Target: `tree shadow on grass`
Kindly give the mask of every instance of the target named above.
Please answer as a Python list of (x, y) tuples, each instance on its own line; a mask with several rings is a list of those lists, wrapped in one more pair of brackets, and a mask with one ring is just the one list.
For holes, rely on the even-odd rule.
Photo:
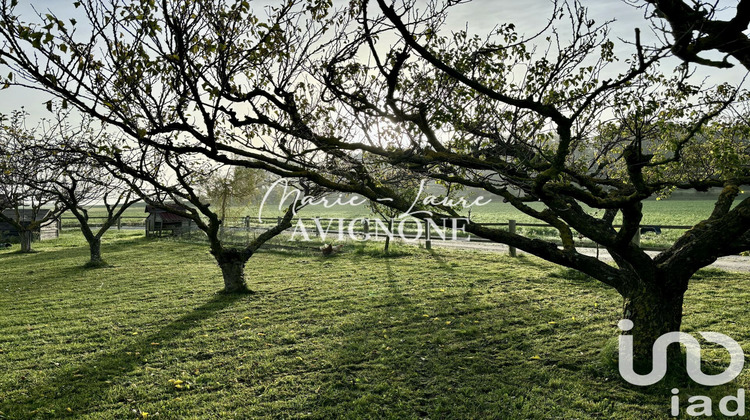
[[(61, 254), (65, 254), (65, 259), (76, 259), (88, 257), (89, 249), (87, 244), (77, 244), (69, 246), (53, 246), (49, 248), (35, 249), (30, 253), (22, 253), (17, 250), (4, 251), (0, 252), (0, 260), (14, 258), (34, 258), (34, 260), (29, 260), (30, 263), (43, 264), (53, 262), (58, 262), (61, 258)], [(111, 242), (104, 241), (102, 245), (102, 252), (105, 259), (108, 255), (130, 251), (131, 246), (140, 245), (151, 240), (144, 237), (139, 237), (134, 239), (118, 240)]]
[[(159, 329), (157, 332), (136, 337), (127, 345), (121, 348), (95, 355), (83, 364), (67, 368), (54, 374), (40, 385), (27, 390), (22, 399), (6, 399), (0, 403), (0, 411), (12, 418), (36, 418), (40, 412), (53, 413), (55, 417), (73, 416), (93, 410), (102, 399), (108, 389), (118, 383), (117, 379), (128, 374), (142, 365), (148, 356), (184, 335), (217, 313), (240, 300), (247, 299), (249, 295), (217, 294), (205, 303)], [(158, 347), (151, 343), (159, 343)]]
[[(561, 332), (546, 322), (546, 318), (561, 319), (563, 307), (545, 310), (540, 322), (539, 306), (533, 301), (501, 305), (487, 305), (482, 296), (450, 293), (422, 298), (410, 297), (405, 281), (395, 271), (389, 260), (384, 260), (387, 277), (383, 283), (388, 293), (376, 295), (377, 302), (361, 305), (370, 309), (359, 314), (355, 329), (344, 334), (341, 344), (329, 353), (332, 369), (321, 376), (320, 393), (306, 403), (315, 418), (332, 418), (344, 415), (354, 418), (543, 418), (572, 416), (576, 408), (558, 414), (559, 404), (590, 404), (615, 390), (624, 392), (616, 398), (620, 403), (637, 404), (641, 390), (624, 390), (621, 384), (610, 385), (604, 381), (590, 378), (599, 374), (579, 351), (585, 344), (572, 325)], [(576, 384), (578, 394), (585, 388), (589, 393), (579, 398), (566, 394), (566, 381)], [(521, 318), (512, 326), (502, 320), (516, 315)], [(593, 407), (588, 413), (595, 413), (599, 408)]]
[(574, 269), (564, 267), (560, 267), (549, 274), (548, 277), (558, 279), (565, 280), (577, 285), (585, 287), (593, 290), (596, 289), (612, 289), (612, 287), (586, 274)]
[(526, 266), (539, 269), (545, 271), (549, 270), (555, 264), (549, 263), (537, 257), (527, 254), (523, 253), (519, 253), (516, 257), (511, 257), (510, 255), (504, 254), (502, 255), (510, 261), (511, 261), (515, 264), (522, 264)]
[(17, 257), (32, 257), (46, 251), (41, 251), (34, 249), (30, 252), (21, 252), (20, 249), (16, 250), (5, 250), (0, 253), (0, 260), (12, 258)]
[(434, 260), (438, 263), (442, 270), (443, 269), (449, 271), (454, 271), (453, 266), (449, 265), (442, 256), (433, 249), (429, 249), (428, 251)]
[(388, 303), (404, 310), (408, 310), (413, 306), (410, 299), (404, 295), (403, 287), (399, 284), (399, 280), (393, 272), (392, 264), (390, 260), (386, 259), (385, 262), (387, 278), (386, 283), (387, 283), (390, 294), (386, 299)]

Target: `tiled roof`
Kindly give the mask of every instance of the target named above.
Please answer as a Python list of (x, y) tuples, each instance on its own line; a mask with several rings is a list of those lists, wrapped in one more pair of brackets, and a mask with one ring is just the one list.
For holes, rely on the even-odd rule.
[(160, 214), (163, 223), (180, 223), (186, 221), (190, 220), (189, 219), (172, 213), (166, 212)]

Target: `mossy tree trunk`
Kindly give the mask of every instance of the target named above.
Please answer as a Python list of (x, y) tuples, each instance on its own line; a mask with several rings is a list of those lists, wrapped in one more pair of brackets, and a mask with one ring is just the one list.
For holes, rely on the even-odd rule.
[(245, 266), (252, 253), (245, 252), (245, 250), (240, 250), (229, 248), (213, 253), (222, 272), (224, 283), (224, 287), (222, 291), (225, 293), (253, 293), (248, 288), (245, 279)]
[(19, 230), (19, 236), (21, 248), (21, 253), (27, 253), (32, 252), (33, 231), (28, 230)]
[(297, 208), (294, 203), (288, 207), (283, 218), (273, 227), (260, 234), (252, 241), (243, 248), (224, 247), (219, 236), (220, 227), (222, 222), (215, 213), (209, 211), (207, 205), (203, 211), (208, 217), (210, 222), (207, 226), (199, 219), (194, 219), (199, 226), (205, 232), (211, 245), (211, 252), (221, 269), (224, 282), (223, 293), (255, 293), (247, 287), (245, 276), (245, 267), (248, 260), (252, 257), (259, 247), (291, 226), (291, 220)]
[[(632, 292), (624, 297), (624, 306), (622, 318), (633, 321), (633, 329), (626, 334), (633, 334), (633, 354), (636, 367), (641, 367), (650, 370), (653, 353), (653, 344), (663, 334), (680, 331), (683, 311), (683, 304), (684, 292), (668, 292), (647, 288), (643, 288)], [(680, 348), (676, 345), (671, 345), (668, 350), (669, 363), (676, 362), (675, 358), (680, 356)]]
[(104, 263), (101, 254), (101, 238), (97, 236), (93, 236), (95, 237), (89, 239), (87, 238), (89, 246), (90, 254), (90, 258), (89, 265), (98, 265)]
[(105, 227), (104, 225), (97, 234), (93, 232), (88, 224), (88, 217), (78, 219), (81, 223), (81, 231), (89, 246), (90, 256), (89, 262), (85, 265), (88, 267), (94, 268), (102, 266), (105, 264), (101, 252), (101, 241), (104, 231), (109, 228), (109, 221), (105, 222)]

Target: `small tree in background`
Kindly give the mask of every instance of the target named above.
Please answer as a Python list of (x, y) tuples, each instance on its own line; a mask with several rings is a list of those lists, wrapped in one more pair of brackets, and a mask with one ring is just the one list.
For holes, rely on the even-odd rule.
[[(197, 155), (170, 153), (148, 148), (138, 150), (133, 147), (125, 148), (117, 144), (109, 143), (110, 154), (106, 155), (101, 153), (94, 155), (99, 163), (106, 166), (112, 175), (123, 181), (147, 203), (175, 214), (190, 219), (206, 236), (210, 250), (221, 270), (224, 282), (223, 293), (253, 293), (248, 287), (245, 277), (245, 265), (261, 246), (292, 226), (291, 221), (294, 215), (302, 207), (303, 203), (296, 201), (290, 204), (283, 215), (275, 225), (259, 234), (249, 242), (245, 244), (230, 243), (224, 240), (220, 234), (223, 221), (219, 214), (211, 209), (211, 203), (202, 196), (198, 184), (217, 169), (216, 164)], [(316, 195), (319, 188), (300, 186), (309, 194)]]
[(263, 185), (268, 179), (268, 174), (264, 171), (254, 168), (231, 167), (227, 168), (220, 168), (205, 178), (199, 181), (198, 188), (206, 199), (216, 210), (219, 217), (222, 221), (222, 233), (230, 217), (238, 215), (232, 210), (240, 206), (244, 207), (261, 192)]
[[(85, 150), (85, 145), (95, 142), (109, 143), (105, 139), (111, 135), (102, 129), (95, 129), (94, 124), (90, 117), (83, 116), (77, 124), (71, 123), (70, 113), (58, 107), (54, 121), (45, 122), (46, 131), (50, 134), (41, 139), (37, 139), (33, 147), (39, 150), (40, 155), (46, 156), (49, 164), (60, 169), (60, 176), (47, 183), (34, 186), (40, 191), (51, 196), (60, 203), (78, 220), (81, 231), (89, 246), (90, 258), (86, 267), (99, 267), (107, 265), (101, 255), (101, 241), (105, 233), (116, 224), (130, 206), (140, 201), (139, 197), (127, 183), (114, 176)], [(105, 216), (90, 217), (89, 208), (94, 205), (103, 205), (105, 209)], [(139, 186), (140, 182), (134, 179), (133, 184)]]
[[(448, 198), (456, 192), (454, 186), (440, 181), (434, 182), (418, 173), (413, 172), (391, 165), (376, 156), (366, 156), (365, 160), (369, 169), (369, 175), (376, 184), (387, 188), (401, 200), (415, 204), (412, 213), (417, 212), (416, 214), (405, 214), (402, 209), (391, 204), (395, 199), (388, 197), (382, 197), (368, 200), (368, 207), (392, 232), (393, 228), (392, 221), (399, 217), (412, 217), (416, 219), (421, 219), (420, 214), (429, 214), (420, 212), (429, 212), (442, 210), (437, 206), (426, 206), (419, 202), (414, 203), (419, 199), (420, 190), (432, 189), (437, 186)], [(388, 255), (390, 245), (391, 235), (385, 237), (383, 252)], [(429, 223), (424, 228), (429, 229)]]
[(18, 233), (22, 252), (32, 252), (32, 243), (35, 231), (45, 225), (55, 222), (65, 208), (64, 203), (58, 201), (56, 196), (50, 192), (55, 182), (61, 178), (64, 169), (53, 164), (45, 153), (33, 146), (37, 142), (39, 129), (26, 129), (25, 124), (26, 112), (17, 111), (8, 116), (0, 116), (0, 179), (0, 220), (10, 224)]

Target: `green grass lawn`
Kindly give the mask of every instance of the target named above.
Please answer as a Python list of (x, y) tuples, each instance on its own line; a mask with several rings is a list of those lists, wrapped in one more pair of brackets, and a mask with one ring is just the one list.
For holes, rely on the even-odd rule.
[[(515, 259), (498, 254), (447, 250), (429, 251), (397, 245), (395, 255), (385, 259), (372, 248), (349, 247), (346, 252), (327, 259), (307, 251), (263, 251), (252, 257), (247, 268), (248, 283), (257, 294), (233, 297), (215, 294), (222, 284), (219, 271), (204, 245), (138, 238), (135, 232), (110, 235), (103, 245), (104, 256), (114, 267), (86, 271), (87, 250), (79, 238), (69, 234), (58, 240), (37, 244), (38, 253), (26, 255), (0, 251), (0, 418), (83, 419), (335, 418), (668, 419), (670, 388), (679, 386), (684, 408), (688, 395), (712, 395), (717, 404), (720, 397), (750, 386), (748, 369), (732, 384), (712, 389), (693, 386), (688, 380), (641, 389), (624, 383), (603, 348), (611, 349), (622, 302), (616, 293), (592, 280), (528, 256)], [(748, 344), (747, 308), (750, 301), (750, 276), (707, 270), (697, 276), (686, 298), (684, 331), (718, 331)], [(709, 351), (703, 361), (718, 362), (722, 354)]]

